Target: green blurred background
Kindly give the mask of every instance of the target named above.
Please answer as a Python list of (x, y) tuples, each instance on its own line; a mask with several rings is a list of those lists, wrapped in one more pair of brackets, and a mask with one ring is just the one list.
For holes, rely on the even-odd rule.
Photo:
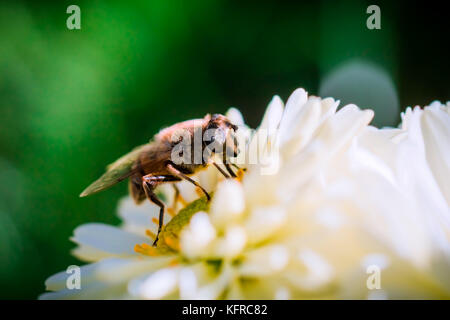
[[(0, 298), (20, 298), (35, 299), (44, 289), (44, 281), (50, 274), (66, 269), (69, 264), (81, 264), (68, 253), (74, 246), (68, 239), (78, 224), (94, 221), (117, 224), (116, 201), (127, 192), (125, 183), (90, 198), (78, 198), (80, 191), (103, 172), (104, 166), (137, 145), (145, 142), (162, 127), (186, 119), (200, 117), (209, 112), (225, 112), (230, 105), (240, 108), (249, 124), (256, 127), (272, 95), (278, 94), (285, 100), (293, 89), (302, 86), (312, 94), (335, 97), (345, 103), (353, 102), (376, 110), (375, 124), (379, 126), (396, 125), (399, 120), (399, 112), (409, 105), (424, 105), (435, 99), (445, 101), (450, 98), (448, 52), (449, 28), (443, 5), (428, 1), (419, 7), (411, 2), (377, 2), (381, 9), (381, 30), (367, 30), (366, 25), (368, 1), (355, 2), (319, 1), (313, 3), (287, 2), (283, 4), (261, 1), (243, 3), (231, 1), (91, 1), (1, 2), (0, 10)], [(72, 3), (81, 7), (81, 30), (68, 30), (66, 9)]]

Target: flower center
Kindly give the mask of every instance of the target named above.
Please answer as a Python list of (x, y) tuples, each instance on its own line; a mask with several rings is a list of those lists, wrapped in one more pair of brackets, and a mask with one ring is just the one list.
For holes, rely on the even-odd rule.
[[(178, 196), (172, 207), (167, 207), (166, 211), (172, 218), (162, 229), (156, 246), (152, 246), (146, 243), (134, 245), (134, 251), (147, 256), (156, 256), (180, 252), (179, 240), (179, 236), (182, 228), (189, 223), (192, 216), (199, 211), (209, 212), (209, 202), (205, 196), (203, 196), (196, 200), (188, 204), (183, 197), (179, 193)], [(239, 168), (236, 173), (236, 180), (242, 181), (246, 169)], [(150, 230), (146, 229), (146, 234), (152, 241), (156, 238), (156, 234)], [(177, 204), (180, 204), (184, 206), (176, 215)], [(152, 221), (158, 227), (158, 220), (154, 217)], [(196, 189), (199, 195), (204, 195), (199, 188)], [(213, 197), (213, 192), (211, 192), (209, 196)]]
[[(209, 207), (209, 203), (205, 196), (190, 203), (185, 207), (179, 211), (180, 212), (170, 220), (168, 224), (164, 225), (159, 237), (159, 239), (156, 246), (152, 246), (146, 243), (140, 244), (136, 244), (133, 251), (149, 256), (156, 256), (179, 252), (179, 236), (183, 227), (188, 224), (191, 218), (196, 212), (203, 211), (208, 211)], [(151, 230), (146, 230), (146, 233), (152, 241), (157, 237)], [(157, 224), (156, 218), (152, 221)]]

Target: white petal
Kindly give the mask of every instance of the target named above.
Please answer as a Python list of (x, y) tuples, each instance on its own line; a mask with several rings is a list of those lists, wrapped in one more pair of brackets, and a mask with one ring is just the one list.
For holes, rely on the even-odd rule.
[[(108, 258), (96, 263), (86, 265), (80, 267), (80, 289), (68, 289), (67, 282), (74, 273), (63, 271), (48, 278), (45, 283), (47, 290), (54, 291), (41, 295), (38, 299), (97, 299), (102, 298), (104, 299), (113, 298), (117, 299), (125, 296), (126, 292), (123, 288), (123, 283), (128, 281), (129, 278), (135, 274), (135, 272), (124, 273), (124, 266), (149, 266), (148, 261), (140, 260), (121, 259), (113, 258)], [(113, 279), (105, 277), (105, 273), (113, 275)], [(108, 284), (103, 281), (108, 279)], [(126, 271), (131, 271), (128, 267)]]
[(139, 296), (140, 296), (146, 299), (160, 299), (168, 295), (172, 292), (177, 288), (178, 280), (179, 268), (166, 268), (157, 271), (152, 274), (146, 279), (141, 283), (137, 289)]
[(245, 206), (245, 202), (244, 193), (242, 187), (240, 183), (234, 180), (229, 179), (221, 182), (218, 186), (215, 194), (212, 200), (211, 207), (211, 220), (215, 226), (219, 228), (228, 222), (237, 218), (243, 213)]
[(280, 198), (288, 199), (301, 192), (297, 189), (306, 184), (310, 179), (318, 176), (317, 173), (330, 167), (333, 157), (343, 152), (349, 148), (354, 138), (363, 131), (373, 117), (373, 112), (370, 110), (361, 110), (354, 105), (347, 105), (333, 116), (329, 118), (321, 125), (316, 134), (313, 142), (308, 145), (304, 150), (295, 156), (290, 158), (288, 163), (284, 164), (282, 171), (280, 172), (283, 188), (277, 191)]
[(103, 263), (98, 266), (95, 271), (97, 278), (101, 281), (112, 283), (122, 282), (145, 273), (151, 272), (168, 266), (174, 258), (171, 254), (167, 256), (155, 257), (145, 257), (145, 260), (141, 257), (134, 259), (110, 259), (108, 263)]
[(302, 263), (306, 270), (306, 272), (303, 272), (297, 276), (292, 275), (294, 274), (287, 273), (286, 276), (293, 284), (305, 290), (310, 290), (317, 289), (324, 285), (328, 284), (333, 278), (335, 274), (333, 268), (324, 257), (320, 255), (316, 252), (308, 249), (304, 249), (299, 252), (298, 257), (299, 261)]
[(374, 265), (381, 269), (384, 269), (388, 267), (390, 263), (388, 257), (384, 254), (377, 253), (373, 253), (364, 257), (362, 262), (361, 263), (364, 269), (367, 269), (369, 266)]
[(198, 287), (197, 278), (194, 271), (190, 268), (189, 267), (185, 267), (181, 269), (179, 279), (179, 283), (180, 299), (192, 299), (195, 297), (197, 290)]
[(280, 131), (279, 136), (280, 134), (281, 143), (289, 139), (291, 133), (291, 129), (296, 125), (295, 121), (304, 104), (307, 102), (307, 93), (304, 89), (300, 88), (294, 91), (289, 98), (286, 104), (286, 107), (283, 114), (279, 127)]
[(280, 139), (285, 156), (295, 153), (307, 144), (320, 123), (321, 115), (321, 99), (316, 97), (311, 97), (301, 108), (292, 120), (289, 132), (284, 133), (280, 132)]
[(279, 96), (274, 96), (270, 103), (269, 104), (266, 110), (259, 128), (261, 130), (265, 130), (269, 132), (270, 132), (278, 128), (278, 126), (282, 117), (284, 106), (282, 101)]
[(146, 243), (150, 244), (150, 239), (147, 237), (139, 236), (135, 234), (121, 230), (119, 228), (104, 224), (96, 223), (91, 223), (80, 226), (74, 230), (74, 236), (70, 239), (81, 246), (85, 245), (94, 248), (99, 251), (110, 254), (112, 256), (134, 256), (138, 254), (134, 250), (134, 246), (137, 244)]
[(231, 108), (227, 111), (226, 116), (234, 125), (241, 126), (245, 124), (243, 117), (241, 113), (238, 109), (234, 108)]
[(87, 245), (80, 245), (75, 248), (71, 250), (71, 254), (82, 261), (89, 262), (94, 262), (99, 261), (103, 259), (108, 258), (112, 256), (111, 254)]
[(264, 207), (258, 208), (252, 211), (246, 221), (245, 225), (249, 243), (254, 244), (264, 240), (271, 237), (274, 233), (280, 229), (286, 221), (287, 216), (285, 212), (282, 207), (277, 206), (272, 207)]
[(212, 257), (221, 258), (226, 258), (230, 259), (235, 257), (240, 254), (245, 247), (247, 240), (247, 236), (245, 231), (243, 227), (235, 225), (228, 228), (225, 232), (225, 237), (220, 238), (216, 241), (215, 246), (211, 253)]
[(426, 157), (435, 178), (446, 200), (448, 206), (450, 206), (450, 115), (436, 106), (435, 108), (426, 108), (421, 118), (422, 131), (424, 140)]
[[(72, 274), (65, 271), (63, 271), (50, 276), (45, 282), (46, 290), (50, 291), (54, 291), (61, 290), (66, 288), (66, 284), (68, 277)], [(80, 266), (81, 284), (82, 287), (90, 282), (95, 279), (95, 269), (101, 264), (106, 262), (102, 261), (101, 262), (85, 265), (81, 267)]]
[(154, 224), (150, 222), (153, 217), (158, 217), (159, 213), (159, 207), (146, 201), (139, 205), (135, 204), (131, 197), (127, 196), (127, 197), (121, 199), (119, 203), (118, 213), (119, 217), (123, 220), (122, 228), (127, 231), (135, 233), (144, 236), (145, 234), (145, 230), (155, 228)]
[(180, 235), (180, 242), (181, 252), (185, 255), (192, 258), (208, 254), (207, 248), (216, 237), (216, 231), (210, 221), (208, 214), (200, 211), (194, 214), (191, 219), (187, 227), (183, 229)]
[(218, 299), (230, 282), (231, 280), (231, 271), (228, 266), (224, 266), (220, 274), (206, 285), (199, 287), (196, 294), (195, 299), (207, 300)]
[(247, 253), (242, 263), (237, 267), (241, 276), (248, 277), (261, 277), (282, 271), (287, 265), (290, 258), (290, 254), (288, 250), (285, 246), (273, 244), (274, 245), (267, 245), (251, 251)]
[(79, 290), (75, 289), (68, 289), (66, 288), (55, 292), (51, 292), (45, 293), (39, 296), (38, 299), (43, 300), (87, 300), (110, 299), (124, 299), (129, 297), (126, 292), (123, 288), (122, 284), (114, 286), (100, 282), (93, 282), (87, 285), (86, 285)]

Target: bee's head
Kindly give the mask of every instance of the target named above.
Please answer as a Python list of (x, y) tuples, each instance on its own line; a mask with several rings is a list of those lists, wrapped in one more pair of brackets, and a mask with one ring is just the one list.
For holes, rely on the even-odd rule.
[(238, 149), (237, 140), (235, 136), (235, 131), (237, 131), (238, 127), (230, 122), (228, 118), (220, 114), (216, 114), (210, 115), (205, 116), (204, 139), (207, 148), (209, 148), (211, 152), (218, 153), (222, 153), (225, 151), (227, 156), (232, 157), (236, 157), (238, 154)]

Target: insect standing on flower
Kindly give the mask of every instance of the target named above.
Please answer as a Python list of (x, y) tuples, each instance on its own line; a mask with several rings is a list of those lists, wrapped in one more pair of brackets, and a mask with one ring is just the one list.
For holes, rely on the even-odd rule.
[[(168, 182), (172, 183), (187, 180), (202, 190), (209, 201), (210, 197), (206, 190), (189, 176), (212, 164), (227, 178), (236, 177), (227, 159), (238, 156), (238, 144), (234, 133), (239, 128), (230, 122), (225, 116), (218, 114), (208, 115), (201, 119), (190, 120), (175, 124), (161, 131), (147, 144), (139, 146), (107, 167), (107, 171), (103, 175), (84, 190), (79, 196), (82, 197), (96, 193), (106, 189), (125, 179), (129, 178), (129, 192), (136, 203), (140, 203), (146, 198), (160, 207), (158, 230), (153, 245), (156, 245), (163, 224), (164, 204), (156, 195), (154, 191), (159, 184)], [(215, 155), (221, 155), (226, 172), (214, 161)]]

